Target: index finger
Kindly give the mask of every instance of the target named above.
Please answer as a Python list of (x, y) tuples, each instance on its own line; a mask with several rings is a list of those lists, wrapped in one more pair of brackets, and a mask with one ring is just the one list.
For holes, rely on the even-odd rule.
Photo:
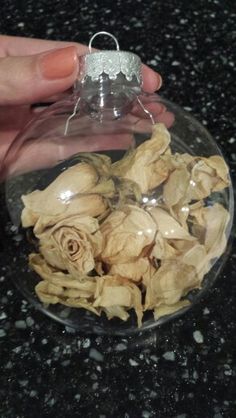
[(34, 38), (18, 37), (2, 35), (0, 37), (0, 57), (15, 56), (21, 56), (38, 54), (45, 51), (53, 49), (63, 48), (69, 46), (76, 46), (78, 49), (78, 54), (81, 55), (87, 52), (88, 48), (87, 46), (79, 43), (73, 42), (57, 41), (45, 40)]
[[(0, 57), (15, 56), (21, 56), (38, 54), (45, 51), (53, 49), (57, 49), (72, 45), (76, 46), (78, 51), (78, 55), (82, 55), (88, 53), (88, 46), (79, 43), (71, 42), (58, 41), (44, 40), (34, 38), (16, 37), (2, 35), (0, 38)], [(142, 65), (143, 85), (143, 90), (151, 93), (159, 89), (162, 84), (162, 80), (161, 76), (146, 65)]]

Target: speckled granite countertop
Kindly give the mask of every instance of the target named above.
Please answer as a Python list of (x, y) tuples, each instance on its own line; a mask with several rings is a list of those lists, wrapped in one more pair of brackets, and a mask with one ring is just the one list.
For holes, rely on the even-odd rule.
[[(231, 418), (236, 417), (236, 256), (235, 244), (228, 262), (214, 286), (202, 302), (183, 317), (165, 325), (155, 331), (131, 338), (90, 337), (80, 336), (45, 317), (23, 300), (5, 273), (6, 256), (1, 255), (0, 335), (0, 418), (63, 417), (110, 418)], [(235, 94), (232, 89), (235, 78), (235, 59), (232, 54), (236, 36), (235, 27), (236, 9), (233, 1), (208, 0), (188, 1), (167, 0), (163, 1), (135, 0), (118, 1), (60, 0), (51, 1), (15, 0), (2, 2), (0, 14), (0, 31), (5, 34), (87, 42), (93, 33), (100, 30), (112, 31), (119, 39), (122, 48), (135, 51), (164, 77), (163, 95), (189, 109), (211, 132), (221, 146), (235, 178), (236, 151), (235, 138)], [(1, 219), (4, 220), (4, 211), (1, 207)]]

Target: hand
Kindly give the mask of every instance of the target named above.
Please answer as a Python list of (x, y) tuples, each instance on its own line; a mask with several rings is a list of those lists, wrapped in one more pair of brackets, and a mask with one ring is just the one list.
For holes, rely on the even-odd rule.
[[(1, 89), (0, 100), (0, 165), (16, 135), (28, 121), (33, 117), (34, 109), (30, 106), (37, 102), (45, 102), (54, 101), (55, 97), (59, 97), (72, 86), (78, 73), (78, 63), (77, 56), (88, 52), (88, 47), (81, 44), (66, 42), (61, 42), (22, 38), (4, 36), (0, 36), (0, 85)], [(159, 89), (162, 83), (161, 76), (143, 64), (143, 87), (146, 92), (153, 92)], [(160, 112), (165, 112), (165, 109), (160, 109)]]

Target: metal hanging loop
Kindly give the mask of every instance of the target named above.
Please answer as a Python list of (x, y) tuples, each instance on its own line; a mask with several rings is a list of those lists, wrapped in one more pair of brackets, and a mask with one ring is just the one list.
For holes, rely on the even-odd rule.
[(96, 36), (97, 37), (99, 35), (106, 35), (112, 38), (115, 42), (116, 46), (116, 50), (119, 51), (120, 49), (118, 41), (116, 37), (110, 33), (105, 31), (101, 31), (96, 33), (91, 37), (91, 38), (89, 42), (89, 53), (92, 53), (92, 43)]
[(153, 116), (151, 112), (147, 110), (138, 96), (136, 97), (137, 101), (142, 109), (149, 117), (153, 126), (155, 123), (154, 117)]

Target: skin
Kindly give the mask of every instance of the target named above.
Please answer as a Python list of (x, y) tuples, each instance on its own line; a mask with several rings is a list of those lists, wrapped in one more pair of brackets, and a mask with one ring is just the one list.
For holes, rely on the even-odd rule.
[[(35, 103), (44, 103), (52, 102), (61, 98), (71, 87), (76, 79), (78, 72), (78, 63), (77, 56), (82, 55), (88, 52), (87, 46), (77, 43), (51, 41), (18, 37), (0, 36), (0, 141), (0, 167), (2, 166), (9, 149), (17, 134), (34, 115), (36, 109), (31, 107)], [(51, 52), (64, 48), (68, 50), (70, 46), (71, 59), (73, 64), (71, 73), (64, 76), (58, 73), (59, 69), (57, 67), (57, 78), (51, 78), (45, 77), (42, 71), (41, 64), (43, 57)], [(143, 90), (149, 93), (156, 91), (161, 87), (162, 81), (161, 76), (145, 65), (142, 65), (143, 85)], [(157, 113), (163, 114), (165, 119), (167, 113), (167, 123), (168, 121), (168, 112), (161, 105)]]

